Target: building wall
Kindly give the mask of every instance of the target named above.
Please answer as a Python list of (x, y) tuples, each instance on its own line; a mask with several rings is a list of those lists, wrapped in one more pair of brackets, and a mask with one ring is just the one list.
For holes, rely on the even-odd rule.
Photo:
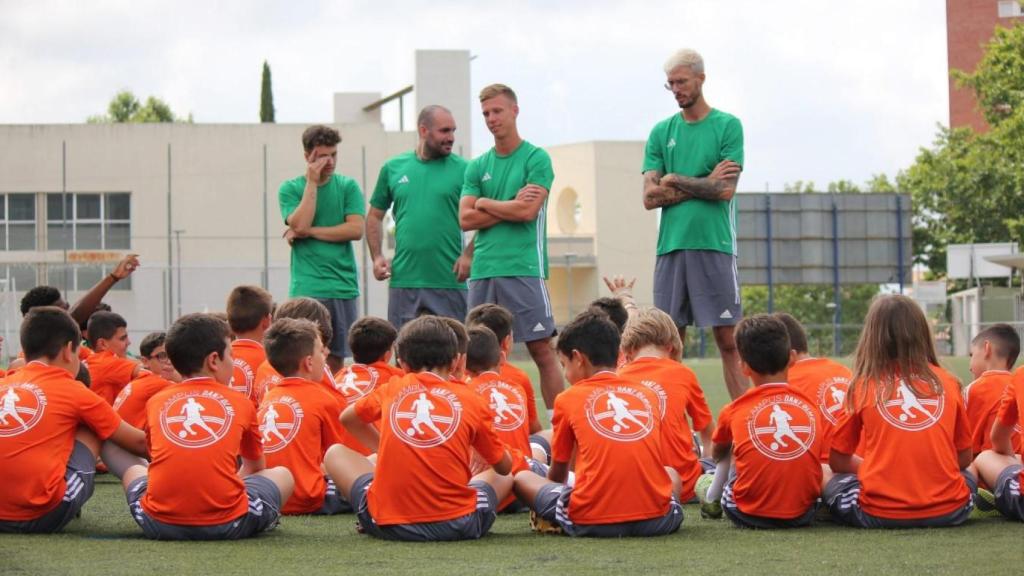
[[(973, 72), (984, 53), (984, 46), (989, 41), (996, 26), (1009, 26), (1022, 22), (1024, 18), (1000, 18), (999, 13), (1000, 0), (946, 0), (948, 69)], [(949, 78), (949, 122), (951, 127), (971, 127), (977, 131), (985, 131), (988, 127), (977, 107), (977, 103), (971, 90), (958, 88), (954, 79)]]

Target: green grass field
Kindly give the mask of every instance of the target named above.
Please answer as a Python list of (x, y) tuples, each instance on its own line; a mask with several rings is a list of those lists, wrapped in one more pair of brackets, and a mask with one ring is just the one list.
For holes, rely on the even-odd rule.
[[(278, 530), (249, 541), (206, 543), (152, 542), (144, 539), (129, 515), (120, 486), (108, 476), (101, 476), (81, 519), (72, 522), (63, 534), (54, 536), (0, 536), (0, 575), (70, 574), (75, 576), (125, 574), (199, 574), (207, 576), (234, 574), (443, 574), (573, 574), (600, 573), (615, 576), (646, 573), (727, 574), (1021, 574), (1024, 569), (1024, 525), (999, 518), (976, 520), (954, 529), (863, 531), (823, 524), (800, 530), (766, 532), (735, 529), (727, 520), (700, 520), (696, 506), (686, 506), (683, 529), (669, 537), (610, 541), (580, 540), (531, 533), (526, 515), (500, 516), (491, 534), (478, 542), (411, 544), (381, 542), (356, 533), (353, 516), (285, 518)], [(708, 399), (715, 410), (726, 402), (718, 360), (692, 362), (707, 390)], [(966, 381), (966, 361), (945, 363)]]

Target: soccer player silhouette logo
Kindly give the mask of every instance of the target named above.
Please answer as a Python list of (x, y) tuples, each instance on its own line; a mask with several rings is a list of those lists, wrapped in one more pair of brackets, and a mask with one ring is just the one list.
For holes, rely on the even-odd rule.
[(494, 429), (502, 431), (513, 431), (518, 429), (526, 422), (527, 414), (526, 402), (520, 389), (516, 386), (511, 385), (501, 381), (490, 381), (476, 388), (483, 397), (494, 415), (493, 419)]
[(804, 454), (811, 448), (817, 430), (813, 407), (801, 399), (788, 395), (777, 395), (763, 402), (752, 410), (748, 423), (748, 431), (752, 442), (756, 449), (769, 458), (782, 461), (794, 459)]
[(849, 380), (841, 377), (835, 377), (822, 382), (818, 389), (818, 406), (821, 413), (828, 422), (835, 425), (845, 412), (844, 404), (846, 395), (849, 385)]
[(428, 448), (442, 444), (452, 437), (457, 430), (461, 418), (462, 404), (452, 392), (439, 388), (426, 389), (421, 387), (410, 387), (402, 392), (392, 404), (389, 416), (391, 429), (397, 437), (407, 444), (420, 448)]
[(200, 448), (214, 444), (227, 434), (234, 416), (234, 410), (227, 399), (214, 391), (177, 393), (164, 403), (159, 413), (161, 429), (167, 439), (180, 446), (187, 448)]
[(588, 422), (597, 433), (610, 439), (620, 441), (634, 441), (643, 438), (653, 430), (656, 414), (648, 398), (638, 389), (622, 386), (611, 389), (599, 389), (588, 397), (585, 407)]
[(0, 437), (7, 437), (19, 435), (31, 429), (42, 417), (46, 404), (46, 397), (39, 388), (30, 383), (11, 385), (1, 388), (0, 397)]
[(286, 447), (296, 436), (300, 428), (303, 416), (302, 406), (291, 396), (282, 396), (272, 402), (268, 402), (260, 409), (258, 416), (260, 424), (259, 428), (265, 452), (270, 453), (276, 452)]
[(353, 364), (346, 368), (344, 373), (335, 386), (341, 394), (345, 396), (346, 401), (350, 404), (369, 394), (376, 388), (380, 376), (378, 371), (374, 368), (361, 364)]
[(229, 387), (234, 390), (248, 397), (251, 395), (255, 378), (255, 371), (251, 365), (242, 358), (233, 358), (233, 374)]
[(132, 392), (132, 382), (123, 387), (116, 397), (113, 406), (112, 406), (115, 411), (119, 409), (124, 403), (131, 394)]
[(877, 408), (881, 416), (890, 424), (904, 430), (911, 431), (918, 431), (926, 429), (938, 422), (944, 410), (944, 396), (926, 397), (918, 397), (913, 389), (902, 378), (897, 384), (893, 398), (877, 404)]

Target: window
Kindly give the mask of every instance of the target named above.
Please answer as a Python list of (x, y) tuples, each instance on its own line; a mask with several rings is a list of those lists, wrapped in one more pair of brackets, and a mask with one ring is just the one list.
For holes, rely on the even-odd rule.
[(130, 193), (77, 193), (73, 194), (49, 193), (47, 197), (47, 246), (49, 250), (109, 250), (130, 248)]
[(35, 194), (27, 193), (13, 193), (9, 194), (0, 194), (0, 250), (36, 250), (36, 215)]
[(999, 18), (1011, 18), (1024, 16), (1024, 10), (1018, 0), (1004, 0), (998, 2), (998, 14)]

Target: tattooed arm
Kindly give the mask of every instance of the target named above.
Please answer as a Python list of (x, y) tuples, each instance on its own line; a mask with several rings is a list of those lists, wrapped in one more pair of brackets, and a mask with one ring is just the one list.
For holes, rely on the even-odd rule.
[(661, 178), (660, 185), (675, 190), (683, 195), (687, 199), (693, 198), (707, 200), (730, 200), (735, 193), (741, 168), (739, 164), (729, 160), (722, 160), (706, 178), (696, 178), (673, 174), (669, 174)]

